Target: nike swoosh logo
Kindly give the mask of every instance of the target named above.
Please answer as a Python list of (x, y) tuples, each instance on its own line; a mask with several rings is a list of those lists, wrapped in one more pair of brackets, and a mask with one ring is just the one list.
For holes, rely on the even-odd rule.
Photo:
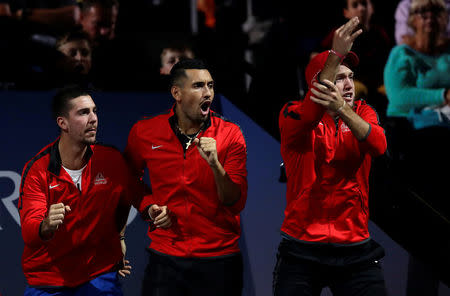
[(160, 145), (156, 146), (152, 145), (152, 150), (157, 149), (163, 146), (164, 145)]
[(55, 185), (51, 185), (50, 184), (49, 189), (52, 189), (59, 186), (61, 184), (57, 184)]

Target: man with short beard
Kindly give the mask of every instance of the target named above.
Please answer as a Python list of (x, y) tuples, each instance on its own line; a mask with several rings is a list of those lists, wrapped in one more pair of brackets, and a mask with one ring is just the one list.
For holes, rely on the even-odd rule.
[[(176, 102), (173, 108), (166, 113), (139, 121), (131, 128), (125, 155), (135, 173), (142, 178), (144, 168), (148, 168), (153, 195), (144, 197), (145, 203), (149, 204), (150, 219), (154, 220), (148, 232), (151, 242), (149, 249), (149, 261), (144, 278), (142, 295), (164, 295), (168, 296), (197, 295), (236, 296), (241, 295), (243, 285), (242, 272), (242, 258), (238, 244), (240, 233), (240, 213), (245, 205), (247, 193), (246, 144), (239, 126), (225, 119), (209, 109), (214, 97), (214, 82), (209, 71), (201, 61), (186, 59), (175, 64), (171, 71), (171, 93)], [(166, 229), (160, 227), (161, 220), (159, 216), (161, 206), (166, 206), (170, 209), (174, 222), (172, 226)]]
[(124, 233), (127, 218), (131, 203), (138, 209), (143, 195), (142, 191), (129, 172), (120, 152), (113, 148), (96, 144), (96, 138), (98, 123), (97, 108), (89, 93), (77, 87), (71, 87), (60, 90), (53, 99), (53, 114), (60, 131), (60, 136), (52, 143), (45, 147), (25, 165), (23, 172), (18, 206), (21, 219), (22, 236), (25, 244), (22, 260), (22, 266), (28, 285), (24, 295), (98, 295), (99, 291), (113, 295), (122, 295), (121, 286), (117, 274), (124, 276), (130, 273), (130, 267), (124, 257)]

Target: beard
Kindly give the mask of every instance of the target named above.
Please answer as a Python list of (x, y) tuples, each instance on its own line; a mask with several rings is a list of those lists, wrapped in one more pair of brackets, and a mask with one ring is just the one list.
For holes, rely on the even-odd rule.
[(96, 138), (95, 136), (93, 137), (88, 137), (83, 139), (82, 142), (83, 144), (88, 145), (92, 145), (96, 143), (97, 141), (96, 142)]

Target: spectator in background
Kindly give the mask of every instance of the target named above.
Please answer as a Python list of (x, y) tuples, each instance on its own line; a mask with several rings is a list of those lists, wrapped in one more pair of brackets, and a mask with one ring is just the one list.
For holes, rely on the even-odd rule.
[(75, 0), (51, 1), (23, 1), (3, 0), (0, 4), (0, 16), (5, 16), (20, 20), (25, 20), (32, 23), (49, 26), (51, 30), (63, 31), (72, 29), (79, 24), (80, 18), (80, 10)]
[(41, 72), (44, 67), (53, 62), (56, 36), (73, 29), (79, 24), (80, 18), (80, 10), (75, 0), (49, 1), (25, 1), (2, 0), (0, 4), (0, 44), (0, 55), (4, 57), (9, 57), (2, 60), (2, 66), (0, 70), (0, 83), (7, 81), (15, 88), (32, 85), (34, 81), (27, 81), (34, 76), (35, 72)]
[(129, 61), (125, 58), (129, 53), (127, 49), (128, 45), (123, 44), (120, 40), (117, 40), (116, 31), (116, 27), (119, 11), (119, 2), (116, 0), (86, 0), (81, 3), (81, 15), (80, 22), (83, 29), (89, 37), (92, 47), (92, 68), (91, 75), (94, 85), (100, 89), (117, 90), (129, 80), (133, 79), (126, 74), (131, 72), (136, 65), (130, 65)]
[[(372, 4), (371, 0), (340, 0), (342, 5), (342, 14), (347, 21), (353, 17), (357, 17), (360, 21), (359, 28), (363, 29), (364, 33), (354, 43), (353, 49), (358, 55), (360, 59), (360, 63), (358, 68), (354, 69), (357, 82), (355, 82), (356, 92), (355, 97), (359, 98), (363, 97), (384, 117), (387, 103), (385, 98), (384, 93), (380, 94), (378, 89), (383, 85), (383, 71), (391, 46), (391, 42), (384, 28), (376, 24), (373, 24), (371, 20), (375, 10)], [(334, 28), (321, 43), (318, 52), (331, 48), (334, 32)]]
[(85, 88), (93, 88), (91, 81), (90, 73), (92, 65), (92, 50), (89, 37), (84, 31), (77, 30), (66, 33), (57, 39), (55, 47), (47, 49), (48, 55), (41, 61), (42, 67), (42, 71), (29, 73), (29, 77), (18, 84), (18, 87), (22, 89), (49, 89), (60, 88), (73, 83)]
[(448, 218), (450, 214), (450, 209), (444, 197), (448, 195), (448, 174), (442, 171), (447, 169), (450, 165), (447, 155), (450, 142), (450, 42), (444, 33), (447, 27), (448, 17), (444, 0), (413, 0), (409, 11), (408, 24), (414, 30), (414, 35), (404, 37), (405, 44), (398, 45), (392, 49), (384, 71), (384, 78), (389, 105), (387, 111), (387, 115), (396, 118), (396, 122), (403, 118), (408, 118), (412, 124), (413, 132), (401, 131), (395, 134), (407, 133), (407, 137), (400, 141), (399, 151), (404, 153), (406, 162), (405, 169), (406, 180), (412, 188)]
[(56, 74), (54, 78), (62, 80), (63, 84), (70, 83), (74, 83), (88, 87), (92, 87), (89, 82), (89, 75), (92, 64), (92, 49), (90, 43), (89, 36), (82, 31), (76, 31), (65, 34), (57, 41), (56, 48), (62, 55), (56, 62)]
[[(401, 0), (398, 4), (397, 8), (395, 12), (395, 39), (397, 44), (401, 44), (404, 43), (403, 36), (410, 36), (414, 35), (414, 31), (408, 24), (409, 11), (411, 4), (411, 0)], [(448, 17), (450, 17), (450, 0), (445, 0), (446, 8)], [(450, 23), (448, 20), (446, 30), (444, 33), (448, 37), (450, 37)]]
[(189, 47), (185, 46), (168, 46), (163, 49), (160, 56), (161, 65), (160, 68), (160, 75), (170, 75), (170, 71), (175, 64), (179, 62), (183, 58), (190, 58), (190, 59), (194, 58), (194, 53)]
[(84, 30), (89, 36), (94, 46), (97, 46), (103, 42), (113, 40), (115, 37), (115, 31), (119, 8), (119, 2), (116, 0), (84, 0), (81, 4), (81, 15), (80, 22)]
[[(414, 31), (414, 35), (404, 37), (405, 44), (394, 47), (391, 52), (384, 70), (386, 91), (389, 99), (388, 116), (411, 117), (416, 128), (433, 125), (439, 125), (438, 114), (433, 118), (425, 107), (443, 107), (450, 104), (450, 78), (448, 74), (450, 69), (450, 45), (449, 40), (445, 35), (448, 18), (444, 0), (413, 0), (411, 4), (408, 23)], [(424, 121), (425, 117), (419, 118), (420, 114), (431, 117), (429, 122)]]
[(163, 48), (160, 55), (159, 60), (160, 60), (159, 75), (156, 79), (154, 79), (157, 84), (152, 87), (153, 90), (160, 91), (168, 91), (170, 87), (170, 72), (173, 66), (181, 60), (179, 59), (187, 58), (194, 59), (194, 54), (190, 47), (186, 45), (170, 45)]

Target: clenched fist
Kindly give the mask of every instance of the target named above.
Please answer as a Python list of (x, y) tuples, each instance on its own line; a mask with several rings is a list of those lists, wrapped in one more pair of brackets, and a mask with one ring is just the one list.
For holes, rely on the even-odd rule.
[(217, 166), (218, 162), (217, 149), (216, 145), (216, 141), (214, 138), (206, 137), (200, 137), (202, 138), (197, 138), (193, 141), (197, 146), (199, 152), (202, 157), (207, 161), (210, 166)]
[(48, 215), (42, 222), (40, 230), (40, 237), (46, 240), (51, 238), (56, 230), (58, 229), (59, 225), (63, 224), (66, 213), (71, 211), (71, 209), (68, 205), (64, 205), (63, 203), (52, 204), (49, 209)]

